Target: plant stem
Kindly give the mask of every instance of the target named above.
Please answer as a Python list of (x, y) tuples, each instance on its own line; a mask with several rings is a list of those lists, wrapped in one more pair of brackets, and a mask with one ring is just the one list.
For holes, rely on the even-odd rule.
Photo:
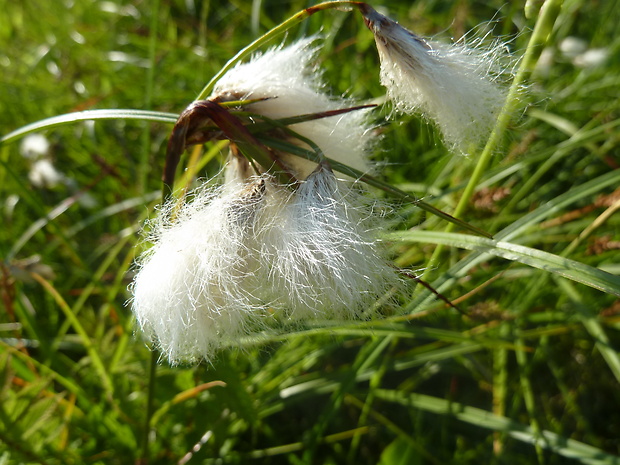
[[(493, 154), (501, 140), (513, 114), (519, 102), (519, 94), (527, 77), (533, 69), (545, 44), (548, 39), (561, 8), (563, 0), (547, 0), (542, 6), (531, 37), (510, 88), (503, 108), (500, 114), (470, 178), (457, 205), (453, 214), (454, 218), (460, 218), (467, 207), (477, 187), (491, 160)], [(422, 277), (424, 280), (436, 265), (443, 250), (443, 246), (439, 245), (435, 248)], [(451, 232), (454, 228), (454, 223), (449, 223), (444, 231)]]
[(149, 458), (149, 442), (151, 427), (151, 421), (154, 409), (153, 405), (154, 401), (157, 360), (158, 356), (156, 350), (152, 350), (151, 355), (149, 360), (147, 378), (148, 376), (147, 393), (147, 400), (141, 445), (142, 450), (141, 455), (135, 465), (147, 465)]
[(230, 59), (214, 77), (209, 82), (203, 89), (195, 100), (204, 100), (211, 94), (218, 80), (237, 63), (266, 43), (285, 32), (309, 17), (313, 14), (319, 11), (331, 9), (345, 9), (349, 10), (360, 5), (361, 2), (351, 1), (328, 1), (302, 10), (269, 31), (238, 52), (234, 57)]
[[(156, 54), (160, 0), (155, 0), (151, 5), (151, 9), (149, 47), (149, 66), (147, 70), (145, 92), (144, 109), (151, 110), (152, 106), (152, 98), (153, 94)], [(142, 149), (140, 157), (138, 176), (138, 190), (141, 195), (146, 191), (146, 185), (147, 173), (149, 169), (149, 158), (151, 141), (150, 132), (150, 127), (145, 124), (142, 134)]]
[[(158, 354), (154, 347), (151, 351), (147, 369), (147, 395), (146, 406), (141, 443), (141, 451), (140, 458), (137, 460), (136, 465), (145, 465), (148, 463), (150, 454), (149, 452), (151, 425), (154, 409), (156, 373)], [(165, 181), (162, 184), (162, 190), (161, 195), (162, 199), (162, 203), (165, 203), (168, 196), (173, 190), (174, 179), (172, 179), (168, 185)]]

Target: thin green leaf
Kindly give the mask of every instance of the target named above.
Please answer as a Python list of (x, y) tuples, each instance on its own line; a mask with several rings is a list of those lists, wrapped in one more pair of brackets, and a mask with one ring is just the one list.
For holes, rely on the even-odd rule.
[(483, 409), (467, 406), (454, 401), (421, 394), (408, 394), (394, 390), (377, 389), (375, 393), (377, 398), (409, 407), (426, 411), (445, 416), (451, 416), (461, 421), (477, 426), (505, 433), (517, 440), (544, 448), (562, 456), (580, 461), (582, 463), (592, 465), (620, 465), (620, 457), (608, 453), (600, 449), (546, 430), (541, 432), (541, 437), (535, 434), (531, 428), (508, 418), (496, 415)]
[(532, 248), (508, 242), (455, 233), (424, 231), (405, 231), (385, 234), (386, 240), (409, 242), (419, 242), (439, 244), (487, 253), (507, 259), (520, 262), (564, 277), (589, 286), (604, 292), (620, 296), (620, 277), (582, 263)]
[(28, 134), (82, 121), (95, 120), (104, 120), (131, 119), (174, 124), (178, 118), (177, 114), (161, 112), (129, 109), (101, 109), (99, 110), (89, 110), (61, 115), (48, 118), (29, 124), (9, 133), (0, 138), (0, 145), (16, 141)]

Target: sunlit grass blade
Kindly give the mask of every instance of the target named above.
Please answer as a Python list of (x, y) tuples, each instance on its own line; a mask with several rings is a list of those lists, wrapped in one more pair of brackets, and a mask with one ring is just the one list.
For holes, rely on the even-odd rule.
[[(376, 421), (392, 432), (397, 436), (397, 440), (389, 445), (383, 452), (382, 459), (389, 455), (393, 455), (394, 463), (390, 460), (386, 463), (393, 463), (405, 465), (412, 459), (419, 454), (423, 456), (428, 462), (436, 465), (440, 465), (441, 461), (431, 453), (424, 448), (423, 441), (418, 441), (407, 431), (400, 427), (385, 416), (373, 408), (368, 408), (369, 415)], [(367, 404), (363, 404), (356, 398), (348, 394), (345, 401), (361, 409), (365, 408)], [(411, 448), (412, 454), (403, 454), (403, 447), (398, 447), (396, 451), (393, 451), (395, 442), (397, 445), (400, 440)]]
[(110, 399), (113, 397), (114, 387), (110, 377), (105, 367), (99, 354), (90, 337), (73, 311), (62, 296), (50, 282), (39, 275), (35, 273), (31, 273), (33, 279), (35, 279), (43, 288), (47, 292), (52, 296), (76, 332), (80, 337), (81, 341), (89, 356), (94, 367), (101, 379), (102, 385), (106, 393)]
[[(414, 353), (405, 355), (395, 360), (390, 366), (388, 372), (399, 372), (422, 366), (426, 364), (437, 363), (452, 359), (459, 356), (470, 354), (480, 351), (484, 348), (481, 344), (474, 342), (468, 342), (466, 343), (445, 345), (441, 343), (431, 343), (421, 348)], [(330, 393), (339, 388), (342, 379), (342, 375), (332, 375), (308, 380), (300, 379), (280, 391), (279, 396), (284, 399), (293, 398), (297, 396), (306, 396)], [(374, 368), (358, 372), (355, 379), (357, 383), (370, 380), (375, 372)]]
[(596, 447), (571, 439), (567, 438), (546, 430), (541, 432), (542, 438), (535, 434), (530, 427), (508, 418), (495, 415), (488, 411), (449, 400), (421, 394), (409, 394), (397, 391), (382, 389), (377, 389), (376, 394), (377, 398), (396, 403), (403, 406), (430, 412), (440, 415), (448, 416), (472, 425), (505, 433), (516, 440), (541, 447), (550, 450), (559, 455), (590, 465), (615, 465), (620, 464), (620, 457), (608, 453)]
[(238, 63), (265, 44), (269, 42), (305, 20), (312, 15), (320, 11), (331, 9), (349, 9), (358, 2), (346, 1), (330, 1), (317, 4), (309, 8), (305, 8), (292, 16), (267, 32), (242, 49), (233, 57), (216, 73), (202, 90), (195, 100), (201, 100), (206, 98), (210, 95), (218, 81), (231, 69)]
[(544, 270), (614, 295), (620, 296), (620, 277), (611, 274), (585, 264), (543, 251), (508, 242), (455, 233), (424, 231), (389, 232), (384, 236), (386, 240), (409, 242), (419, 242), (441, 244), (486, 253), (518, 262)]
[[(56, 236), (58, 240), (66, 244), (68, 243), (64, 230), (52, 220), (61, 215), (77, 201), (77, 197), (68, 197), (59, 202), (55, 207), (48, 211), (41, 203), (29, 187), (20, 177), (18, 173), (14, 171), (10, 163), (0, 160), (0, 164), (15, 182), (17, 187), (16, 192), (20, 192), (20, 197), (39, 215), (38, 219), (31, 221), (29, 226), (22, 232), (17, 239), (11, 238), (11, 246), (9, 250), (5, 251), (5, 260), (10, 261), (34, 235), (46, 226), (49, 226)], [(67, 249), (74, 259), (75, 263), (80, 263), (82, 259), (72, 252), (72, 247), (68, 246)]]
[[(539, 465), (544, 463), (544, 457), (542, 447), (538, 442), (543, 436), (538, 419), (538, 414), (539, 410), (536, 407), (536, 403), (532, 385), (530, 378), (532, 370), (530, 364), (531, 362), (524, 351), (516, 351), (515, 356), (519, 370), (518, 374), (521, 389), (518, 395), (523, 399), (528, 416), (527, 420), (536, 440), (534, 444)], [(522, 343), (522, 339), (517, 335), (516, 339), (517, 343)]]
[(584, 303), (582, 298), (576, 288), (569, 282), (562, 280), (557, 280), (558, 284), (575, 304), (582, 324), (595, 342), (597, 348), (606, 362), (617, 381), (620, 382), (620, 354), (613, 346), (608, 335), (604, 329), (596, 314)]
[(317, 446), (334, 417), (341, 407), (345, 394), (351, 389), (360, 373), (365, 372), (374, 372), (375, 370), (371, 367), (382, 354), (390, 344), (390, 337), (384, 338), (373, 338), (367, 342), (359, 352), (356, 358), (340, 383), (338, 389), (333, 392), (328, 402), (325, 406), (318, 419), (316, 420), (308, 438), (308, 447), (304, 453), (304, 457), (308, 464), (314, 461)]
[(620, 124), (620, 120), (615, 120), (609, 123), (595, 126), (594, 128), (583, 129), (576, 132), (567, 140), (557, 145), (552, 153), (546, 155), (544, 160), (538, 167), (535, 172), (530, 175), (527, 180), (518, 191), (513, 194), (509, 202), (503, 210), (504, 215), (512, 211), (524, 198), (535, 190), (535, 186), (539, 185), (542, 177), (557, 163), (563, 158), (569, 155), (579, 148), (585, 146), (592, 151), (596, 151), (596, 148), (591, 146), (598, 140), (605, 140), (609, 131), (616, 131)]
[[(485, 174), (497, 147), (500, 143), (509, 124), (520, 102), (519, 95), (526, 78), (533, 70), (544, 45), (547, 41), (560, 11), (563, 0), (546, 0), (542, 5), (533, 31), (507, 95), (504, 105), (497, 119), (494, 127), (483, 149), (478, 158), (473, 171), (453, 213), (455, 217), (460, 218), (469, 204), (472, 197)], [(440, 244), (435, 250), (429, 261), (429, 266), (422, 277), (425, 278), (436, 263), (442, 252), (443, 248)], [(453, 229), (454, 223), (450, 223), (445, 231), (450, 233)]]
[[(464, 221), (454, 217), (442, 211), (428, 203), (417, 198), (413, 195), (399, 189), (368, 174), (353, 168), (330, 158), (325, 157), (325, 159), (335, 171), (358, 180), (383, 191), (395, 198), (414, 204), (421, 209), (441, 218), (464, 229), (486, 237), (492, 237), (491, 235), (472, 225)], [(258, 134), (257, 138), (267, 146), (276, 149), (285, 151), (316, 162), (321, 162), (315, 152), (278, 139)]]
[(16, 141), (30, 133), (46, 130), (65, 125), (83, 121), (96, 120), (138, 120), (174, 124), (178, 118), (177, 114), (154, 111), (150, 111), (129, 109), (102, 109), (98, 110), (88, 110), (51, 117), (29, 124), (7, 134), (0, 138), (0, 145)]
[(202, 392), (217, 386), (225, 387), (226, 383), (219, 381), (211, 381), (213, 382), (204, 383), (180, 393), (162, 405), (158, 410), (154, 412), (150, 420), (153, 428), (157, 426), (159, 419), (168, 412), (171, 408), (188, 400), (197, 397)]
[[(86, 392), (83, 385), (75, 380), (63, 375), (34, 358), (27, 355), (13, 347), (8, 346), (0, 341), (0, 345), (6, 352), (28, 364), (34, 365), (41, 376), (47, 377), (77, 397), (80, 407), (80, 412), (95, 412), (99, 408), (90, 397), (90, 393)], [(125, 424), (120, 423), (114, 415), (104, 415), (102, 421), (103, 425), (108, 435), (117, 436), (121, 443), (125, 444), (130, 448), (135, 447), (135, 440), (132, 434), (127, 434), (128, 430)]]

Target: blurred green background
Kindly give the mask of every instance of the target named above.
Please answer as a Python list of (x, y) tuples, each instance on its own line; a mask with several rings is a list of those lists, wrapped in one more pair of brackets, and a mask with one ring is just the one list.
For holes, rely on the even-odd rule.
[[(603, 291), (515, 262), (449, 246), (427, 275), (431, 283), (463, 310), (463, 315), (419, 289), (372, 322), (323, 322), (303, 328), (276, 328), (261, 339), (221, 352), (216, 360), (194, 367), (157, 366), (150, 428), (145, 428), (150, 352), (136, 333), (127, 303), (132, 261), (141, 248), (139, 229), (158, 204), (165, 146), (171, 127), (158, 122), (114, 120), (81, 121), (42, 131), (48, 144), (31, 139), (30, 153), (24, 153), (23, 139), (0, 145), (0, 258), (0, 464), (256, 463), (327, 464), (620, 464), (620, 304), (617, 280)], [(509, 241), (588, 265), (583, 280), (593, 282), (596, 268), (620, 274), (619, 165), (620, 5), (615, 1), (565, 0), (552, 19), (546, 43), (535, 45), (536, 67), (531, 69), (515, 115), (462, 218), (494, 234), (514, 228)], [(202, 1), (0, 0), (0, 137), (44, 118), (90, 109), (140, 109), (179, 113), (190, 103), (219, 68), (241, 48), (311, 2), (296, 1)], [(388, 108), (377, 111), (383, 141), (374, 158), (383, 168), (381, 178), (413, 193), (451, 213), (478, 159), (450, 154), (441, 144), (433, 128), (417, 117), (395, 117)], [(420, 35), (450, 40), (471, 31), (505, 37), (512, 52), (519, 57), (528, 46), (542, 0), (525, 4), (521, 1), (379, 1), (372, 5)], [(288, 33), (284, 41), (319, 32), (326, 39), (319, 62), (331, 92), (367, 99), (383, 96), (373, 38), (356, 14), (331, 11), (317, 14)], [(395, 263), (401, 266), (424, 269), (436, 247), (432, 239), (392, 242)], [(395, 205), (394, 230), (442, 232), (446, 224), (409, 205)], [(216, 175), (225, 154), (216, 154), (200, 171), (201, 178)]]

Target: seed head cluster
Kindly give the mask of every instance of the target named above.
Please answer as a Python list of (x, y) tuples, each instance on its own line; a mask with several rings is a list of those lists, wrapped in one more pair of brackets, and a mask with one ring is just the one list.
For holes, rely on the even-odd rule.
[[(349, 109), (357, 104), (350, 99), (334, 98), (325, 92), (320, 70), (313, 66), (318, 48), (316, 36), (282, 47), (276, 47), (232, 68), (217, 83), (204, 110), (227, 102), (250, 101), (242, 109), (265, 121), (295, 116), (324, 114), (270, 134), (286, 144), (268, 149), (277, 162), (291, 177), (292, 183), (285, 182), (269, 168), (245, 157), (231, 139), (231, 151), (219, 183), (207, 182), (190, 194), (180, 206), (175, 202), (165, 203), (149, 226), (152, 247), (138, 258), (131, 305), (142, 332), (172, 364), (212, 359), (219, 348), (268, 327), (274, 319), (298, 322), (319, 319), (345, 319), (370, 317), (369, 307), (401, 282), (376, 238), (377, 218), (355, 179), (337, 177), (328, 159), (367, 173), (371, 168), (367, 158), (376, 141), (368, 110), (325, 113)], [(422, 39), (361, 2), (358, 7), (375, 38), (381, 63), (381, 81), (398, 111), (417, 112), (437, 125), (448, 147), (462, 153), (488, 134), (503, 104), (503, 92), (497, 81), (500, 47), (485, 51), (464, 44), (446, 45)], [(309, 160), (290, 148), (318, 150), (320, 157)]]
[(477, 147), (489, 134), (503, 106), (505, 94), (500, 78), (509, 71), (510, 67), (503, 64), (507, 55), (505, 44), (497, 42), (487, 47), (482, 46), (481, 41), (467, 43), (466, 39), (450, 44), (424, 39), (366, 5), (362, 9), (367, 25), (374, 35), (381, 63), (380, 80), (387, 89), (387, 93), (398, 111), (409, 113), (417, 113), (437, 125), (447, 146), (458, 153), (467, 153), (473, 147)]
[[(242, 99), (266, 99), (248, 106), (249, 110), (274, 119), (303, 114), (308, 114), (340, 109), (354, 106), (357, 102), (351, 99), (332, 97), (324, 91), (325, 86), (322, 81), (321, 70), (313, 66), (318, 50), (316, 36), (298, 41), (287, 47), (274, 48), (254, 57), (250, 62), (241, 64), (231, 70), (218, 81), (211, 99), (218, 101)], [(374, 143), (368, 111), (361, 110), (338, 116), (310, 121), (289, 126), (292, 130), (309, 139), (319, 146), (325, 156), (364, 172), (369, 169), (367, 155)], [(293, 171), (297, 178), (304, 179), (316, 168), (316, 164), (300, 157), (283, 153), (280, 157)]]
[[(328, 165), (314, 163), (293, 155), (279, 154), (283, 162), (300, 181), (295, 189), (280, 183), (269, 173), (254, 173), (246, 158), (231, 154), (223, 173), (224, 183), (218, 187), (199, 187), (177, 211), (173, 202), (164, 206), (150, 226), (152, 247), (140, 258), (132, 289), (132, 307), (142, 331), (172, 364), (211, 359), (218, 348), (265, 327), (274, 314), (294, 322), (316, 319), (347, 319), (358, 317), (398, 280), (375, 239), (374, 218), (355, 184), (337, 178)], [(273, 49), (231, 70), (219, 83), (211, 99), (217, 100), (266, 98), (251, 105), (251, 111), (273, 118), (333, 110), (351, 104), (345, 100), (335, 100), (322, 92), (318, 74), (309, 66), (316, 51), (311, 39), (298, 42), (289, 47)], [(362, 112), (350, 113), (295, 125), (295, 131), (312, 140), (329, 157), (362, 169), (368, 169), (366, 154), (371, 144), (368, 116)]]

